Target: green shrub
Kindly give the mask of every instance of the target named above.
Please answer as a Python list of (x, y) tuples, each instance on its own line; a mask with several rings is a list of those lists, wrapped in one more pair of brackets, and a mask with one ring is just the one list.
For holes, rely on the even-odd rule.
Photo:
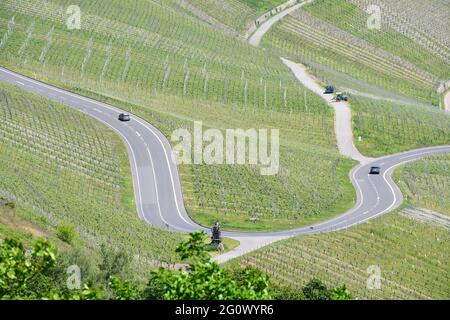
[(57, 228), (57, 237), (61, 240), (69, 244), (72, 244), (75, 237), (76, 236), (76, 232), (74, 226), (68, 223), (61, 223)]
[(326, 285), (322, 283), (322, 281), (316, 278), (312, 278), (305, 287), (303, 287), (302, 291), (304, 295), (307, 300), (331, 300), (332, 296), (332, 293), (330, 289), (328, 289)]
[(183, 260), (191, 261), (187, 271), (172, 270), (161, 268), (151, 272), (148, 287), (144, 293), (144, 297), (156, 299), (171, 300), (256, 300), (270, 299), (269, 288), (269, 277), (255, 268), (247, 268), (232, 272), (229, 270), (225, 269), (216, 262), (211, 260), (205, 249), (204, 243), (206, 239), (206, 233), (201, 231), (190, 233), (190, 239), (184, 242), (180, 243), (176, 250)]

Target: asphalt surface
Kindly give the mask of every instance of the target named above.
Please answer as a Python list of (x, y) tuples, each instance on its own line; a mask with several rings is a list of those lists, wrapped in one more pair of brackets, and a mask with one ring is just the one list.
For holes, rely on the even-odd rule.
[[(141, 218), (147, 222), (164, 229), (185, 232), (208, 229), (198, 225), (189, 217), (184, 206), (177, 166), (172, 160), (172, 151), (168, 140), (154, 127), (144, 120), (133, 115), (131, 121), (127, 122), (118, 121), (118, 115), (124, 111), (113, 106), (90, 99), (43, 83), (23, 76), (0, 67), (0, 81), (6, 82), (69, 106), (94, 118), (113, 129), (124, 141), (128, 149), (133, 177), (134, 190), (138, 213)], [(312, 226), (277, 232), (224, 232), (223, 236), (241, 238), (257, 237), (264, 238), (283, 238), (297, 235), (336, 231), (358, 224), (393, 210), (401, 204), (403, 199), (401, 192), (392, 180), (391, 175), (394, 169), (401, 164), (421, 159), (426, 156), (443, 153), (450, 152), (450, 146), (444, 146), (416, 150), (376, 159), (369, 163), (359, 165), (352, 170), (350, 176), (357, 193), (357, 204), (353, 209), (339, 216)], [(382, 170), (380, 175), (368, 175), (371, 166), (380, 166)]]

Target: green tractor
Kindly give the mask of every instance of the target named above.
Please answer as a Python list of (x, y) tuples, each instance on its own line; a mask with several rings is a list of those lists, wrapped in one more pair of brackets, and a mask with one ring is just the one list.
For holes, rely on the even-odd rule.
[(336, 92), (336, 96), (332, 98), (332, 101), (336, 102), (347, 101), (348, 101), (348, 96), (346, 95), (341, 92)]

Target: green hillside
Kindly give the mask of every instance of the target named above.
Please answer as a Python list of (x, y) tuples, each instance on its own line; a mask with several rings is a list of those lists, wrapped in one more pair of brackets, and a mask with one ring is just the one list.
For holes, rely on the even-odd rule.
[[(365, 11), (368, 4), (361, 0), (318, 0), (292, 13), (273, 28), (263, 40), (263, 45), (281, 54), (315, 67), (315, 65), (326, 66), (348, 77), (352, 77), (366, 83), (431, 103), (439, 104), (439, 96), (436, 91), (441, 81), (447, 80), (450, 75), (448, 56), (449, 52), (444, 40), (446, 26), (440, 21), (446, 13), (427, 15), (428, 23), (443, 27), (436, 33), (424, 31), (423, 20), (410, 18), (400, 26), (396, 24), (402, 15), (401, 6), (397, 7), (393, 1), (378, 3), (383, 10), (381, 30), (366, 27), (369, 14)], [(324, 80), (338, 84), (343, 81), (332, 74), (316, 70), (317, 75)], [(422, 6), (414, 6), (407, 4), (410, 11), (410, 17), (422, 16)], [(443, 5), (434, 0), (429, 2), (428, 7), (438, 10)]]
[[(249, 265), (256, 266), (268, 274), (275, 285), (298, 290), (313, 277), (321, 279), (329, 286), (337, 286), (345, 284), (357, 299), (447, 299), (450, 293), (450, 281), (447, 262), (449, 258), (448, 246), (449, 234), (445, 228), (427, 225), (402, 216), (397, 213), (393, 213), (346, 230), (332, 233), (297, 237), (265, 247), (228, 263), (229, 267)], [(379, 270), (381, 274), (380, 288), (368, 289), (369, 277)]]
[[(183, 239), (181, 235), (163, 231), (146, 224), (138, 218), (135, 208), (128, 157), (122, 141), (108, 128), (93, 119), (67, 107), (50, 101), (11, 86), (0, 83), (0, 163), (0, 206), (3, 211), (11, 208), (6, 203), (13, 203), (14, 210), (0, 212), (2, 216), (0, 222), (5, 222), (5, 226), (0, 232), (3, 236), (11, 236), (11, 229), (16, 221), (20, 221), (18, 231), (31, 233), (37, 237), (54, 235), (60, 225), (69, 224), (73, 226), (79, 240), (79, 244), (95, 252), (103, 245), (123, 250), (133, 257), (135, 270), (145, 272), (160, 260), (170, 261), (176, 258), (173, 251), (177, 243)], [(20, 228), (23, 223), (28, 228)]]
[(428, 146), (450, 144), (450, 115), (444, 111), (438, 110), (434, 108), (402, 104), (352, 96), (351, 106), (353, 113), (353, 125), (355, 137), (362, 137), (360, 142), (357, 138), (354, 145), (365, 155), (376, 157)]
[(404, 166), (396, 172), (395, 176), (401, 188), (409, 203), (417, 207), (427, 208), (445, 214), (450, 215), (450, 154), (435, 156), (428, 157), (420, 161), (414, 163), (408, 164)]
[(198, 0), (180, 1), (182, 0), (174, 0), (173, 2), (179, 5), (194, 16), (208, 23), (219, 30), (229, 32), (232, 36), (243, 35), (254, 22), (257, 18), (288, 0), (224, 0), (220, 1)]
[[(179, 166), (184, 202), (189, 215), (198, 223), (208, 227), (218, 220), (225, 230), (254, 231), (284, 230), (316, 223), (343, 213), (356, 203), (355, 191), (349, 179), (349, 172), (357, 163), (342, 156), (337, 147), (333, 109), (318, 96), (305, 88), (281, 61), (280, 56), (304, 64), (319, 82), (333, 85), (349, 95), (355, 147), (365, 156), (376, 157), (428, 146), (450, 144), (450, 114), (438, 108), (441, 97), (437, 89), (450, 79), (449, 17), (450, 3), (440, 0), (316, 0), (283, 18), (263, 37), (260, 48), (249, 45), (245, 38), (255, 19), (286, 0), (1, 0), (0, 5), (0, 66), (55, 86), (116, 106), (144, 119), (159, 129), (170, 140), (175, 130), (182, 128), (193, 132), (194, 122), (201, 121), (205, 130), (212, 128), (224, 133), (228, 129), (278, 129), (280, 137), (279, 172), (271, 176), (260, 175), (261, 165), (200, 164)], [(30, 247), (36, 238), (48, 238), (70, 258), (77, 256), (90, 268), (98, 268), (101, 263), (103, 245), (131, 256), (132, 281), (147, 281), (148, 271), (163, 263), (180, 263), (174, 249), (186, 235), (164, 231), (141, 221), (136, 213), (129, 159), (123, 141), (105, 125), (67, 106), (0, 82), (0, 240), (11, 236)], [(328, 233), (295, 237), (263, 247), (227, 263), (225, 267), (254, 266), (270, 276), (272, 286), (299, 292), (315, 276), (332, 289), (345, 284), (356, 299), (446, 299), (450, 298), (449, 249), (450, 234), (445, 221), (427, 224), (417, 218), (431, 210), (450, 215), (450, 156), (446, 154), (427, 158), (398, 168), (393, 177), (406, 197), (403, 208), (344, 230)], [(368, 5), (377, 5), (381, 10), (381, 29), (368, 29)], [(80, 28), (72, 28), (67, 10), (75, 5), (81, 9)], [(381, 272), (380, 287), (372, 290), (368, 285), (373, 269)], [(237, 245), (237, 240), (225, 239), (226, 251)]]
[[(0, 63), (31, 76), (131, 110), (159, 128), (170, 138), (172, 131), (181, 127), (192, 128), (194, 121), (203, 121), (204, 126), (223, 130), (229, 128), (280, 128), (281, 173), (274, 176), (260, 176), (258, 168), (250, 166), (185, 166), (180, 168), (185, 200), (188, 210), (192, 217), (202, 223), (209, 224), (219, 217), (226, 227), (259, 230), (277, 229), (300, 225), (336, 214), (352, 205), (354, 193), (346, 176), (352, 164), (338, 154), (334, 135), (333, 112), (316, 96), (306, 91), (281, 63), (278, 57), (221, 32), (178, 9), (172, 1), (150, 2), (141, 0), (133, 2), (109, 1), (105, 7), (102, 1), (48, 1), (34, 0), (26, 2), (7, 0), (0, 4), (0, 33), (5, 35), (0, 54)], [(68, 30), (65, 23), (65, 9), (70, 4), (78, 4), (82, 10), (85, 23), (81, 25), (81, 30)]]

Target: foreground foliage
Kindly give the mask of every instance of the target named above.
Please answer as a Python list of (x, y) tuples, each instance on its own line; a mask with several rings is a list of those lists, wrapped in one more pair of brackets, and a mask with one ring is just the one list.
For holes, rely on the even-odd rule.
[[(92, 300), (104, 299), (123, 300), (149, 299), (158, 300), (261, 300), (273, 298), (278, 299), (340, 300), (352, 298), (345, 286), (329, 290), (319, 279), (312, 279), (300, 292), (271, 287), (269, 277), (254, 267), (227, 269), (212, 261), (205, 248), (205, 232), (193, 232), (188, 240), (179, 244), (176, 251), (188, 264), (179, 270), (161, 268), (152, 271), (145, 287), (125, 278), (124, 271), (129, 263), (127, 255), (122, 252), (104, 250), (103, 262), (98, 266), (100, 270), (96, 273), (87, 272), (88, 276), (81, 279), (73, 278), (71, 272), (72, 264), (67, 270), (67, 264), (58, 254), (52, 244), (46, 240), (37, 240), (32, 250), (27, 251), (21, 242), (11, 239), (6, 239), (0, 243), (0, 299), (19, 299)], [(81, 264), (81, 260), (72, 255), (69, 261)], [(86, 272), (90, 266), (83, 265), (82, 270)]]
[(219, 300), (261, 300), (270, 298), (269, 289), (269, 281), (268, 277), (255, 268), (248, 268), (240, 271), (235, 275), (230, 271), (223, 268), (216, 262), (212, 261), (205, 249), (204, 243), (206, 235), (202, 232), (193, 232), (191, 236), (190, 240), (185, 243), (181, 243), (177, 250), (183, 259), (192, 261), (185, 271), (173, 271), (162, 268), (151, 273), (150, 286), (160, 287), (163, 294), (161, 298), (169, 300), (206, 300), (210, 299)]

